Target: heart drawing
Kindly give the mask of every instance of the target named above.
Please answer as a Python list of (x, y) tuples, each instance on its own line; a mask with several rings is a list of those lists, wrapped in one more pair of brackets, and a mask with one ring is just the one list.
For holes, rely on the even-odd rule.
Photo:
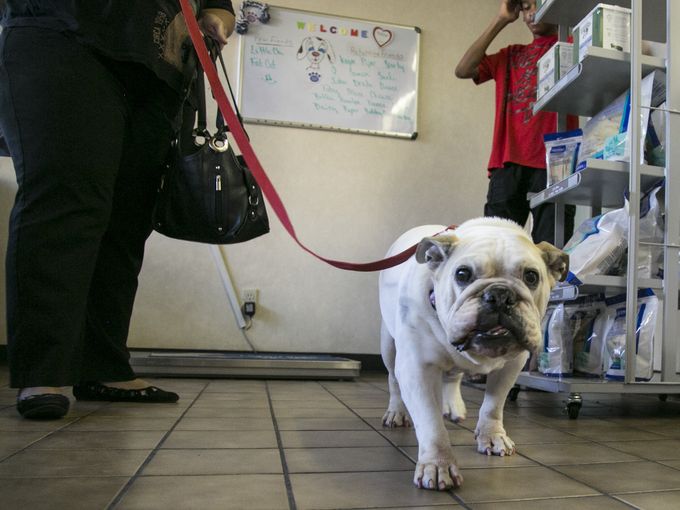
[(393, 32), (387, 29), (384, 29), (380, 27), (375, 27), (373, 30), (373, 37), (379, 47), (383, 47), (390, 43), (393, 38)]

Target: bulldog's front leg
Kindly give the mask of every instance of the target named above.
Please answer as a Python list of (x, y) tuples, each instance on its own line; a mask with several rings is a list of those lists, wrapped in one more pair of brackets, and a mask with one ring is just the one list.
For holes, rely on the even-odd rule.
[(414, 424), (419, 446), (418, 459), (414, 476), (414, 484), (419, 488), (445, 490), (460, 486), (463, 480), (456, 463), (452, 450), (449, 437), (442, 418), (441, 397), (442, 370), (431, 364), (426, 364), (418, 361), (418, 356), (413, 353), (403, 353), (398, 350), (396, 364), (397, 375), (402, 395)]
[(485, 395), (479, 414), (479, 418), (475, 433), (479, 453), (490, 455), (512, 455), (515, 451), (515, 445), (506, 432), (503, 425), (503, 410), (508, 393), (515, 383), (517, 377), (525, 363), (529, 354), (525, 351), (512, 360), (507, 362), (503, 367), (488, 374)]

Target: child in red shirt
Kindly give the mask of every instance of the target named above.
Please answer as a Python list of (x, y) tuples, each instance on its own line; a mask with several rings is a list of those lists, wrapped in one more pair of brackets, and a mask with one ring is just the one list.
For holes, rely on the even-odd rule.
[[(496, 85), (496, 109), (492, 151), (488, 165), (489, 185), (484, 212), (485, 216), (496, 216), (510, 219), (524, 226), (530, 211), (533, 215), (533, 242), (547, 241), (555, 244), (554, 224), (554, 204), (544, 204), (530, 210), (527, 193), (536, 193), (546, 187), (546, 165), (543, 135), (557, 131), (557, 114), (550, 112), (533, 113), (537, 84), (536, 67), (538, 59), (557, 41), (557, 26), (545, 23), (534, 23), (536, 0), (502, 0), (498, 15), (466, 52), (456, 68), (455, 73), (458, 78), (471, 79), (478, 85), (494, 78)], [(510, 45), (493, 55), (486, 55), (486, 50), (501, 30), (519, 18), (520, 11), (534, 39), (529, 45)], [(574, 206), (565, 206), (565, 240), (570, 237), (573, 231)], [(577, 119), (573, 117), (568, 120), (568, 130), (577, 127)]]

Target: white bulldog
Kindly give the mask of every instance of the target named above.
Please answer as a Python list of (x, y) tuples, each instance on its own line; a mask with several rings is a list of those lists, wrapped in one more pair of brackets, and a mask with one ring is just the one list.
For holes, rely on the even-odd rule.
[(403, 234), (390, 248), (388, 256), (398, 253), (420, 241), (415, 256), (398, 266), (381, 272), (379, 282), (382, 319), (381, 336), (381, 353), (389, 374), (390, 401), (382, 423), (389, 427), (410, 425), (407, 410), (413, 420), (420, 449), (413, 482), (420, 488), (444, 490), (461, 485), (463, 479), (457, 467), (442, 416), (454, 421), (464, 420), (467, 412), (459, 389), (463, 373), (488, 374), (486, 389), (475, 433), (478, 452), (490, 455), (511, 455), (516, 448), (503, 427), (503, 409), (505, 400), (531, 351), (537, 350), (541, 343), (541, 319), (548, 303), (550, 290), (557, 280), (563, 281), (568, 271), (568, 255), (547, 243), (534, 244), (530, 236), (514, 222), (497, 218), (481, 218), (467, 221), (454, 230), (435, 225), (417, 227)]

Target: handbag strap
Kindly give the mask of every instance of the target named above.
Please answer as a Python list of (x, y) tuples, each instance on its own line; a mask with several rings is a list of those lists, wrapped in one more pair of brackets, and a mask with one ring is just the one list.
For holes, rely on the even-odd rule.
[(416, 244), (397, 254), (387, 258), (366, 263), (354, 263), (326, 258), (316, 253), (301, 242), (297, 235), (284, 205), (278, 193), (261, 165), (237, 116), (233, 110), (218, 76), (216, 68), (211, 59), (193, 11), (188, 0), (179, 0), (184, 18), (197, 54), (220, 110), (248, 166), (261, 189), (285, 229), (297, 244), (307, 253), (328, 264), (339, 269), (366, 272), (376, 271), (393, 267), (407, 260), (416, 252)]
[(210, 134), (207, 128), (207, 122), (206, 105), (205, 92), (204, 73), (202, 69), (198, 69), (196, 80), (194, 84), (194, 92), (197, 103), (197, 122), (196, 127), (193, 131), (193, 137), (199, 136), (204, 137), (207, 142), (210, 137)]
[[(237, 102), (234, 95), (221, 51), (217, 47), (217, 57), (219, 61), (229, 90), (236, 116), (246, 136), (249, 141), (250, 138), (243, 125), (243, 119), (240, 113)], [(220, 109), (218, 107), (216, 122), (218, 129), (224, 129), (229, 132), (229, 126), (224, 122), (224, 118)], [(214, 46), (218, 46), (216, 42)]]

